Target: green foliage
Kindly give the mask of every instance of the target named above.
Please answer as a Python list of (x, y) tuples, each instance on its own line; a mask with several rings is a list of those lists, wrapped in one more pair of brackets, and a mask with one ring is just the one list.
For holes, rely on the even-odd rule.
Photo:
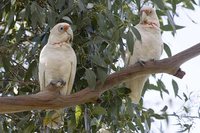
[(171, 57), (172, 55), (171, 51), (168, 45), (164, 43), (164, 49), (168, 57)]
[(179, 95), (178, 94), (178, 92), (179, 88), (178, 85), (175, 80), (172, 80), (172, 84), (174, 91), (175, 96)]
[[(71, 24), (74, 32), (74, 40), (73, 47), (77, 55), (78, 62), (76, 78), (74, 83), (73, 92), (83, 89), (88, 86), (92, 89), (96, 86), (96, 81), (100, 80), (103, 84), (108, 74), (122, 69), (116, 64), (123, 54), (127, 47), (133, 53), (133, 46), (135, 39), (142, 40), (140, 34), (133, 26), (139, 22), (138, 10), (145, 4), (151, 4), (157, 7), (157, 12), (161, 21), (161, 29), (168, 31), (173, 31), (184, 27), (173, 24), (173, 17), (176, 12), (176, 4), (180, 4), (186, 8), (190, 9), (194, 9), (193, 4), (196, 4), (195, 1), (183, 0), (168, 0), (164, 2), (160, 0), (145, 1), (135, 0), (89, 0), (27, 0), (1, 0), (0, 5), (1, 12), (0, 15), (0, 80), (0, 95), (3, 96), (32, 94), (39, 91), (38, 74), (37, 66), (40, 51), (47, 41), (50, 29), (58, 22), (67, 22)], [(144, 132), (150, 129), (154, 119), (163, 119), (167, 120), (166, 115), (167, 107), (163, 108), (161, 114), (156, 113), (153, 109), (144, 109), (141, 101), (140, 105), (133, 105), (128, 97), (128, 89), (120, 86), (115, 88), (102, 94), (102, 102), (98, 104), (94, 104), (78, 105), (75, 109), (71, 108), (66, 114), (65, 119), (65, 126), (57, 132), (85, 132), (87, 126), (91, 132), (96, 132), (105, 125), (111, 132)], [(45, 116), (45, 111), (36, 111), (26, 112), (11, 114), (0, 115), (0, 132), (39, 132), (43, 130), (43, 119)], [(163, 82), (158, 79), (157, 85), (147, 84), (145, 89), (154, 89), (160, 91), (161, 97), (163, 92), (169, 93)], [(174, 88), (175, 95), (178, 95), (178, 86), (173, 79), (172, 84)], [(169, 22), (164, 25), (160, 16), (167, 16)], [(164, 48), (169, 57), (171, 55), (170, 49), (166, 43)], [(185, 125), (188, 130), (191, 125)]]
[(96, 85), (96, 77), (95, 73), (91, 70), (90, 69), (86, 69), (85, 76), (86, 79), (90, 88), (94, 88)]

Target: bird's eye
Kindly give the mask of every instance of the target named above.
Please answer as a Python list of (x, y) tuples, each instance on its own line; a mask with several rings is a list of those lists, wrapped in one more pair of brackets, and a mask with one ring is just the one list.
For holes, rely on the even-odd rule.
[(153, 12), (150, 10), (149, 13), (150, 14)]
[(64, 31), (64, 27), (62, 26), (61, 26), (58, 28), (59, 32), (63, 32)]

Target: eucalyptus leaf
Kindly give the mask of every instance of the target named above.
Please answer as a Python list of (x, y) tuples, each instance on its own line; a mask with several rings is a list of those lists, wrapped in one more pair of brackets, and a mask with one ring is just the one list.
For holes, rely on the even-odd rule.
[(148, 113), (146, 112), (144, 112), (145, 120), (147, 122), (145, 122), (147, 125), (150, 130), (151, 128), (151, 119)]
[(32, 63), (30, 64), (28, 69), (25, 75), (24, 79), (25, 81), (30, 80), (31, 76), (32, 78), (32, 73), (35, 68), (36, 70), (37, 62), (36, 61), (32, 61), (34, 62), (30, 62)]
[(56, 23), (56, 19), (58, 16), (58, 14), (51, 9), (49, 9), (49, 12), (47, 14), (47, 18), (49, 23), (49, 27), (53, 27)]
[(142, 126), (142, 122), (140, 118), (136, 118), (136, 123), (138, 127), (141, 131), (142, 133), (146, 132), (144, 130), (143, 124)]
[(163, 1), (164, 0), (153, 0), (151, 1), (155, 2), (158, 7), (162, 10), (166, 9), (165, 8), (165, 5)]
[(129, 122), (127, 123), (130, 129), (134, 131), (136, 130), (134, 124), (131, 122)]
[(150, 116), (157, 118), (155, 119), (160, 119), (161, 120), (166, 118), (161, 115), (157, 114), (153, 114)]
[(36, 18), (38, 17), (36, 12), (33, 12), (31, 15), (31, 22), (33, 29), (35, 29), (37, 24), (37, 19)]
[(166, 88), (164, 83), (159, 79), (157, 82), (158, 87), (162, 89), (161, 90), (168, 94), (169, 94), (169, 92)]
[(192, 3), (190, 2), (188, 1), (190, 0), (185, 0), (184, 3), (186, 4), (184, 4), (186, 8), (193, 10), (195, 9)]
[(136, 40), (142, 41), (141, 35), (137, 29), (133, 26), (131, 27), (132, 31), (136, 37), (138, 39)]
[(8, 72), (11, 66), (10, 61), (9, 63), (10, 58), (5, 56), (3, 56), (1, 57), (2, 61), (5, 71), (7, 71)]
[[(7, 29), (9, 29), (13, 23), (14, 22), (14, 18), (15, 14), (12, 10), (8, 15), (9, 17), (7, 21)], [(8, 32), (8, 31), (7, 30), (7, 32)]]
[(104, 83), (107, 77), (107, 75), (105, 71), (104, 72), (103, 68), (97, 67), (97, 75), (101, 82), (102, 83)]
[(27, 126), (23, 132), (25, 133), (29, 133), (33, 132), (35, 128), (35, 123), (34, 125), (31, 121), (28, 126)]
[(112, 40), (114, 41), (118, 41), (120, 38), (119, 34), (120, 36), (120, 30), (118, 29), (116, 29), (112, 36)]
[(100, 58), (100, 56), (96, 54), (92, 56), (92, 60), (96, 65), (106, 68), (107, 66), (105, 62), (102, 58), (101, 56)]
[(133, 109), (133, 107), (131, 99), (128, 99), (127, 102), (127, 109), (126, 110), (129, 116), (132, 117), (134, 116)]
[(168, 20), (172, 28), (172, 30), (175, 34), (176, 33), (176, 29), (177, 30), (175, 26), (176, 26), (173, 18), (170, 12), (169, 11), (168, 9), (166, 12), (166, 13), (168, 17)]
[(141, 0), (136, 0), (136, 4), (138, 8), (139, 11), (141, 7)]
[(81, 106), (77, 105), (75, 108), (75, 112), (76, 126), (80, 125), (79, 124), (80, 118), (82, 114), (82, 111)]
[(172, 84), (175, 96), (179, 95), (178, 94), (178, 92), (179, 88), (178, 85), (175, 80), (172, 79)]
[(167, 44), (165, 42), (164, 44), (164, 49), (168, 57), (171, 57), (172, 55), (171, 50)]
[(183, 92), (184, 99), (185, 97), (185, 102), (189, 100), (188, 96), (184, 93)]
[(95, 88), (96, 84), (96, 76), (94, 72), (90, 69), (86, 69), (85, 74), (85, 78), (87, 81), (90, 88)]
[(98, 125), (99, 122), (97, 118), (94, 117), (91, 121), (91, 123), (90, 121), (91, 126), (95, 126)]
[(73, 24), (72, 20), (67, 16), (65, 16), (61, 18), (71, 24)]
[(55, 4), (56, 9), (60, 10), (65, 4), (65, 0), (59, 0), (59, 2), (56, 2), (56, 6)]
[(157, 86), (153, 84), (148, 84), (148, 89), (153, 90), (160, 91), (161, 89)]
[(111, 0), (107, 0), (108, 10), (111, 10), (112, 4), (111, 5)]
[(193, 4), (198, 5), (195, 0), (191, 0)]
[(169, 107), (165, 105), (161, 111), (164, 112), (166, 112), (168, 108)]
[(4, 123), (0, 122), (0, 131), (1, 133), (5, 133), (4, 129), (3, 128), (3, 124)]
[(17, 44), (21, 39), (24, 32), (24, 26), (22, 25), (21, 24), (20, 28), (17, 33), (16, 38), (16, 39)]
[(104, 16), (100, 13), (98, 13), (97, 16), (97, 20), (98, 26), (101, 26), (99, 27), (104, 29), (105, 28), (105, 24), (104, 19), (105, 21), (105, 16)]
[(81, 0), (77, 0), (78, 4), (78, 6), (81, 12), (84, 11), (85, 11), (85, 7), (83, 1)]
[(126, 37), (128, 49), (130, 51), (131, 55), (133, 54), (134, 46), (134, 44), (135, 40), (133, 39), (135, 39), (133, 33), (129, 30), (126, 35)]
[(100, 106), (98, 106), (94, 107), (94, 109), (92, 110), (92, 114), (99, 115), (103, 115), (107, 114), (107, 113), (106, 109)]
[(53, 0), (48, 0), (49, 5), (52, 7), (56, 6), (55, 5), (55, 1)]
[[(113, 13), (109, 10), (107, 10), (106, 14), (105, 14), (110, 22), (111, 22), (112, 26), (115, 26), (116, 24), (115, 19)], [(118, 25), (117, 24), (117, 26), (118, 26)]]
[(7, 124), (4, 120), (3, 125), (4, 133), (8, 133), (9, 132), (8, 123)]

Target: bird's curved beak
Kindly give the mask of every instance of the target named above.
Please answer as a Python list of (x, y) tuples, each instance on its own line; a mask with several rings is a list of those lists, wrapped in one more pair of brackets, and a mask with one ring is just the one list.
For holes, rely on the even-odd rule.
[(66, 25), (64, 28), (64, 30), (69, 36), (69, 40), (66, 41), (71, 43), (73, 40), (73, 32), (70, 25)]
[(64, 25), (63, 27), (65, 32), (67, 32), (67, 31), (70, 26), (71, 25)]
[(144, 20), (145, 22), (147, 18), (147, 15), (145, 11), (146, 10), (141, 10), (140, 13), (140, 20), (143, 24)]

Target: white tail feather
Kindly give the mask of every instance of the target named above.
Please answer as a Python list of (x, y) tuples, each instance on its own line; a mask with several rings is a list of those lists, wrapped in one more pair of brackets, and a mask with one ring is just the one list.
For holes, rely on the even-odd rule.
[(126, 84), (127, 87), (131, 89), (131, 94), (130, 92), (129, 96), (131, 99), (133, 103), (138, 104), (140, 100), (143, 88), (144, 88), (144, 85), (149, 76), (150, 75), (145, 75), (143, 76), (129, 80)]

